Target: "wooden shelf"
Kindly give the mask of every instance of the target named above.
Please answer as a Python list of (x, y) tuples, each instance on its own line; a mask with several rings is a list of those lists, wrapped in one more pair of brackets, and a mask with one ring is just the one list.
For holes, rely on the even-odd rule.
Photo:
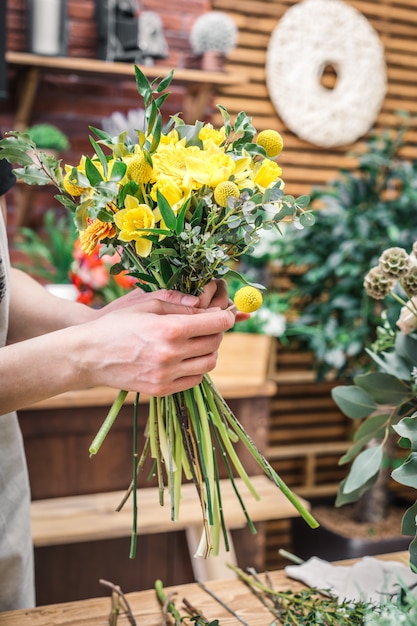
[[(19, 74), (23, 74), (21, 82), (21, 95), (16, 117), (16, 129), (26, 128), (28, 126), (36, 94), (42, 73), (49, 72), (72, 74), (84, 74), (110, 76), (125, 78), (134, 77), (134, 64), (76, 57), (54, 57), (37, 55), (21, 52), (7, 51), (6, 60), (9, 65), (15, 67)], [(205, 110), (217, 86), (242, 84), (248, 81), (248, 77), (242, 73), (218, 72), (179, 68), (174, 73), (174, 84), (185, 85), (184, 121), (192, 123), (197, 119), (203, 119)], [(138, 66), (149, 79), (166, 76), (172, 68), (154, 65), (156, 66)]]

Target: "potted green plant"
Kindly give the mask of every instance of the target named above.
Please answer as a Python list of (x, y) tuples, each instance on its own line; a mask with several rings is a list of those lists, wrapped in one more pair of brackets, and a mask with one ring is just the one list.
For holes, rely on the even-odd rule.
[(58, 152), (62, 152), (66, 150), (71, 146), (67, 135), (54, 125), (49, 123), (40, 123), (29, 127), (26, 131), (30, 138), (36, 145), (37, 149), (49, 150)]
[(14, 249), (20, 254), (14, 265), (22, 269), (47, 286), (49, 290), (56, 293), (56, 286), (60, 287), (59, 294), (63, 291), (61, 286), (65, 286), (65, 291), (72, 291), (72, 297), (76, 297), (77, 290), (72, 283), (70, 275), (74, 259), (74, 246), (77, 236), (75, 225), (71, 217), (66, 214), (59, 216), (53, 208), (45, 211), (42, 232), (37, 232), (31, 228), (27, 227), (20, 228), (13, 243)]
[[(289, 311), (298, 313), (287, 324), (285, 336), (300, 350), (312, 351), (319, 381), (331, 373), (337, 378), (349, 378), (366, 366), (369, 360), (364, 348), (373, 339), (380, 321), (380, 307), (363, 292), (362, 281), (364, 271), (375, 263), (382, 249), (391, 246), (400, 246), (408, 248), (412, 245), (417, 222), (415, 207), (417, 200), (417, 156), (413, 159), (403, 156), (408, 122), (405, 118), (398, 132), (387, 130), (373, 134), (367, 141), (364, 151), (357, 156), (357, 167), (349, 171), (341, 170), (336, 178), (325, 187), (314, 189), (311, 195), (311, 207), (317, 210), (315, 228), (300, 230), (289, 237), (280, 238), (277, 243), (282, 273), (290, 277), (291, 287), (282, 297), (287, 302)], [(388, 315), (394, 316), (399, 309), (394, 303)]]
[[(340, 486), (336, 505), (340, 506), (357, 501), (365, 495), (368, 504), (373, 502), (372, 491), (377, 486), (380, 494), (391, 477), (397, 482), (413, 489), (417, 488), (417, 289), (417, 242), (410, 252), (400, 247), (387, 248), (381, 255), (378, 264), (367, 273), (364, 284), (367, 292), (373, 298), (380, 300), (390, 296), (401, 304), (401, 311), (395, 329), (385, 320), (371, 349), (366, 350), (378, 369), (355, 376), (353, 385), (337, 386), (332, 391), (333, 398), (343, 412), (358, 423), (352, 446), (342, 458), (340, 463), (351, 463), (348, 475)], [(413, 537), (410, 547), (411, 563), (417, 567), (417, 501), (406, 510), (402, 523), (402, 534)]]

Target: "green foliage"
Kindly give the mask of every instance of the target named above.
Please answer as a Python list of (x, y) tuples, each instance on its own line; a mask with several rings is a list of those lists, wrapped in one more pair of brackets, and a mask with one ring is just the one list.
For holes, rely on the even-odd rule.
[(35, 277), (51, 283), (71, 283), (69, 275), (73, 261), (74, 243), (78, 235), (72, 218), (68, 215), (61, 216), (57, 215), (55, 210), (51, 209), (44, 214), (44, 234), (39, 234), (29, 227), (20, 228), (13, 246), (27, 257), (27, 262), (19, 262), (15, 265)]
[[(414, 240), (417, 227), (417, 214), (415, 209), (417, 202), (417, 160), (410, 161), (402, 158), (400, 151), (404, 145), (405, 123), (396, 134), (387, 131), (370, 137), (365, 150), (359, 157), (357, 170), (353, 171), (340, 171), (338, 177), (326, 187), (313, 190), (311, 207), (317, 209), (315, 228), (302, 230), (280, 240), (277, 257), (285, 268), (297, 269), (291, 276), (294, 286), (287, 298), (292, 309), (300, 310), (300, 317), (287, 325), (287, 336), (297, 335), (303, 347), (314, 351), (319, 378), (331, 370), (349, 376), (360, 370), (367, 361), (364, 357), (364, 347), (375, 339), (377, 327), (380, 323), (380, 311), (363, 289), (363, 278), (371, 266), (375, 264), (382, 250), (391, 246), (410, 248)], [(393, 319), (398, 312), (398, 306), (394, 302), (387, 315)]]
[[(346, 479), (340, 484), (336, 505), (338, 506), (355, 501), (374, 484), (381, 470), (388, 462), (391, 467), (397, 465), (390, 475), (396, 482), (417, 489), (417, 386), (416, 382), (417, 366), (417, 336), (398, 333), (392, 350), (377, 355), (368, 351), (382, 371), (355, 376), (353, 385), (335, 387), (332, 391), (332, 397), (340, 409), (350, 418), (364, 420), (355, 432), (353, 444), (341, 460), (341, 464), (353, 461)], [(408, 511), (413, 511), (413, 515), (405, 513), (402, 528), (403, 534), (416, 535), (417, 529), (415, 518), (416, 503)], [(392, 438), (397, 439), (399, 448), (409, 451), (409, 455), (398, 462), (396, 449), (392, 449)], [(417, 551), (410, 549), (410, 558), (413, 565), (417, 567)]]
[(42, 124), (37, 124), (28, 128), (26, 132), (39, 149), (48, 149), (60, 151), (66, 150), (71, 146), (68, 137), (57, 127), (51, 124), (44, 123)]

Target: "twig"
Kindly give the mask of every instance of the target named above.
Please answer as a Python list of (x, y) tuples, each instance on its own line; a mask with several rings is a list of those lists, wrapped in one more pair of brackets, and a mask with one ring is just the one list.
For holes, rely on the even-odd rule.
[(109, 622), (110, 626), (116, 626), (117, 622), (117, 618), (120, 611), (120, 604), (116, 604), (118, 600), (122, 600), (122, 607), (127, 616), (128, 619), (131, 626), (137, 626), (136, 622), (128, 602), (124, 594), (119, 586), (115, 585), (111, 582), (100, 578), (99, 583), (111, 589), (112, 591), (112, 610), (109, 618)]
[(239, 621), (239, 622), (245, 626), (251, 626), (247, 622), (242, 619), (237, 613), (226, 604), (224, 602), (220, 597), (211, 590), (201, 581), (197, 581), (198, 585), (209, 595), (214, 599), (226, 610)]

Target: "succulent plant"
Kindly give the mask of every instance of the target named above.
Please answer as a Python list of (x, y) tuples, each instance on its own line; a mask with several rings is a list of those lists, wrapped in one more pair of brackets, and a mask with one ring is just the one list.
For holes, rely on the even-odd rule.
[(225, 13), (221, 11), (213, 11), (200, 15), (192, 26), (190, 33), (190, 43), (194, 53), (199, 54), (209, 51), (216, 51), (226, 53), (236, 46), (237, 36), (237, 27), (233, 19)]

